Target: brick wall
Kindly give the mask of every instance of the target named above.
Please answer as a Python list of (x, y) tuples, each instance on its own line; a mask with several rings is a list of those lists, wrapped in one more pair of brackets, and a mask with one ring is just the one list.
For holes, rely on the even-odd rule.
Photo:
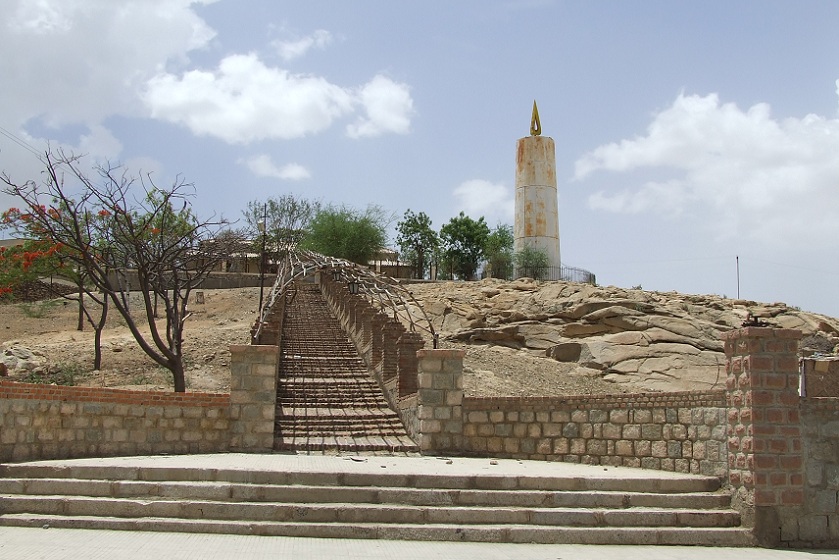
[(797, 539), (797, 518), (804, 503), (802, 443), (800, 419), (799, 377), (797, 346), (802, 333), (796, 330), (759, 327), (747, 327), (726, 333), (723, 337), (727, 359), (727, 394), (729, 483), (734, 490), (734, 504), (743, 514), (745, 523), (753, 525), (760, 543), (772, 546)]
[(231, 394), (183, 393), (135, 391), (104, 388), (58, 386), (20, 383), (0, 379), (0, 462), (66, 458), (168, 453), (175, 454), (239, 451), (270, 451), (273, 446), (274, 410), (278, 348), (274, 346), (232, 346), (231, 351)]

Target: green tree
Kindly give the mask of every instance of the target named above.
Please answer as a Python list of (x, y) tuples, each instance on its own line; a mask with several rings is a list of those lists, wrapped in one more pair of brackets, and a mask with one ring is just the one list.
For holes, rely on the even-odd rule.
[(530, 247), (525, 247), (515, 253), (514, 258), (517, 277), (530, 277), (536, 279), (545, 279), (550, 265), (550, 260), (547, 253), (543, 250)]
[[(247, 233), (259, 247), (253, 248), (260, 252), (263, 240), (262, 236), (265, 235), (265, 242), (269, 253), (273, 254), (275, 258), (281, 257), (297, 247), (310, 231), (310, 224), (321, 209), (321, 203), (317, 201), (312, 201), (289, 194), (276, 197), (271, 197), (264, 201), (256, 200), (249, 202), (243, 214), (248, 226)], [(263, 222), (265, 226), (263, 232)]]
[[(18, 229), (37, 232), (39, 237), (66, 247), (66, 258), (91, 286), (91, 292), (98, 291), (107, 298), (124, 320), (138, 344), (149, 357), (172, 373), (175, 391), (185, 392), (183, 348), (185, 322), (188, 317), (187, 304), (190, 293), (230, 251), (213, 239), (223, 221), (202, 221), (193, 216), (188, 200), (190, 185), (178, 176), (170, 187), (159, 188), (149, 175), (133, 176), (119, 168), (106, 165), (97, 167), (98, 178), (90, 178), (76, 156), (68, 156), (60, 151), (55, 154), (47, 151), (42, 182), (15, 183), (6, 173), (0, 178), (8, 187), (3, 191), (23, 200), (29, 219), (17, 225)], [(136, 278), (136, 289), (143, 303), (142, 313), (133, 314), (129, 303), (130, 277)], [(161, 299), (165, 309), (165, 317), (159, 320), (154, 311), (153, 297)], [(41, 201), (51, 201), (48, 209)]]
[(488, 236), (485, 245), (484, 251), (487, 261), (487, 277), (508, 279), (512, 276), (513, 262), (514, 235), (512, 226), (505, 224), (498, 224), (491, 232)]
[(440, 231), (440, 236), (444, 258), (454, 275), (464, 280), (470, 280), (474, 279), (479, 263), (484, 257), (484, 248), (490, 232), (489, 228), (481, 216), (477, 221), (467, 216), (461, 211), (458, 216), (452, 218), (447, 224), (443, 225)]
[(311, 221), (309, 231), (301, 243), (301, 247), (324, 255), (347, 259), (358, 264), (367, 265), (387, 244), (386, 229), (392, 220), (380, 206), (370, 205), (363, 212), (346, 206), (329, 206), (320, 210)]
[(433, 253), (439, 242), (437, 234), (431, 227), (431, 220), (423, 211), (415, 215), (409, 208), (405, 213), (401, 221), (397, 222), (397, 244), (400, 248), (404, 260), (408, 261), (414, 269), (416, 278), (424, 278), (430, 263), (429, 258)]

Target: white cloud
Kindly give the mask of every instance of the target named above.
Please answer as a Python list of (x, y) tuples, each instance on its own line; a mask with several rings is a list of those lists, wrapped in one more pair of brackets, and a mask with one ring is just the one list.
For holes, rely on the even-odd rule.
[(310, 178), (311, 174), (305, 167), (296, 163), (290, 163), (280, 167), (275, 164), (267, 154), (262, 154), (239, 161), (244, 164), (256, 175), (262, 177), (271, 177), (286, 180), (301, 180)]
[(705, 96), (681, 94), (671, 106), (655, 115), (644, 136), (600, 146), (576, 161), (575, 178), (603, 184), (603, 177), (592, 177), (597, 171), (610, 171), (621, 175), (608, 179), (613, 183), (628, 183), (626, 177), (631, 171), (633, 179), (645, 172), (665, 180), (642, 180), (641, 186), (625, 186), (617, 191), (599, 190), (590, 196), (589, 205), (596, 209), (626, 213), (654, 212), (675, 215), (686, 213), (705, 221), (718, 236), (742, 235), (756, 239), (783, 239), (791, 244), (815, 235), (839, 236), (839, 120), (810, 115), (801, 118), (773, 119), (768, 105), (761, 103), (743, 111), (731, 103), (722, 104), (716, 94)]
[(333, 40), (332, 34), (325, 30), (316, 30), (313, 34), (294, 41), (275, 41), (272, 43), (283, 60), (288, 61), (301, 57), (314, 48), (323, 50), (331, 44)]
[(0, 0), (0, 52), (15, 54), (0, 57), (0, 75), (13, 78), (14, 86), (4, 87), (3, 102), (0, 106), (0, 121), (18, 128), (32, 118), (41, 118), (46, 125), (58, 127), (68, 123), (94, 125), (111, 115), (137, 115), (143, 109), (135, 93), (138, 87), (170, 60), (185, 60), (189, 51), (207, 45), (215, 33), (192, 9), (192, 5), (206, 3), (190, 0), (38, 0)]
[(215, 136), (230, 143), (243, 143), (272, 138), (290, 139), (321, 131), (329, 127), (333, 120), (352, 112), (353, 97), (345, 90), (320, 77), (290, 73), (284, 69), (268, 67), (254, 54), (228, 56), (221, 61), (216, 72), (197, 70), (187, 72), (181, 77), (167, 73), (161, 74), (149, 81), (145, 98), (153, 117), (187, 126), (194, 134)]
[(413, 105), (408, 86), (378, 75), (356, 91), (333, 84), (324, 78), (305, 74), (295, 74), (281, 68), (266, 66), (255, 53), (244, 55), (231, 55), (221, 61), (216, 71), (192, 70), (179, 77), (170, 73), (159, 74), (148, 82), (145, 99), (153, 117), (187, 126), (194, 134), (214, 136), (227, 142), (244, 144), (265, 139), (294, 139), (326, 130), (337, 119), (352, 114), (360, 104), (367, 115), (347, 127), (347, 134), (353, 138), (377, 136), (386, 133), (406, 134), (409, 130)]
[(514, 213), (514, 196), (512, 190), (502, 184), (494, 183), (479, 179), (474, 179), (463, 182), (453, 190), (453, 195), (458, 201), (458, 211), (462, 210), (473, 219), (478, 219), (481, 215), (492, 228), (498, 222), (512, 224)]
[(347, 126), (347, 134), (353, 138), (378, 136), (387, 133), (407, 134), (410, 130), (411, 117), (414, 113), (413, 104), (409, 88), (406, 84), (395, 82), (382, 75), (376, 75), (372, 80), (362, 87), (358, 93), (358, 100), (364, 108), (367, 117), (361, 117), (353, 124)]

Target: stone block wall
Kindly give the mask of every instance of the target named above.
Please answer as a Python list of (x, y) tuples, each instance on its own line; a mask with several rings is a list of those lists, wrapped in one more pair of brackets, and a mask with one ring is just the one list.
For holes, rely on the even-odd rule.
[(226, 394), (143, 392), (113, 389), (57, 386), (0, 381), (0, 462), (103, 456), (168, 453), (202, 453), (226, 451), (229, 445), (230, 397)]
[(275, 407), (278, 352), (277, 346), (232, 346), (231, 394), (221, 394), (136, 391), (104, 388), (43, 385), (0, 380), (0, 462), (124, 455), (205, 453), (235, 451), (263, 452), (272, 451)]
[(727, 470), (724, 399), (723, 391), (552, 398), (548, 397), (522, 398), (466, 398), (463, 402), (463, 452), (525, 459), (550, 460), (598, 465), (628, 466), (723, 477)]
[(465, 350), (421, 350), (416, 353), (419, 369), (416, 413), (419, 426), (418, 434), (415, 438), (422, 452), (441, 451), (461, 451), (463, 447), (463, 406), (462, 364)]
[(418, 442), (422, 451), (522, 459), (549, 460), (602, 465), (627, 466), (710, 475), (722, 478), (727, 474), (725, 391), (550, 398), (544, 397), (529, 398), (507, 397), (483, 398), (465, 397), (462, 388), (462, 350), (422, 350), (417, 353), (419, 364), (417, 411), (419, 426)]
[(789, 519), (781, 537), (792, 546), (804, 546), (816, 543), (821, 547), (839, 548), (839, 397), (824, 398), (810, 397), (802, 402), (801, 420), (803, 440), (802, 454), (804, 461), (804, 502), (795, 519)]
[(236, 451), (267, 452), (273, 449), (277, 381), (279, 364), (279, 346), (235, 345), (230, 347), (231, 355), (230, 430), (230, 449)]

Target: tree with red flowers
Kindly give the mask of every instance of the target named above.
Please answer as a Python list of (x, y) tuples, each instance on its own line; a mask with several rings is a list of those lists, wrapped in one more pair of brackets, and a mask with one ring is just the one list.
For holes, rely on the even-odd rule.
[[(17, 182), (4, 173), (0, 180), (6, 184), (5, 192), (21, 200), (29, 217), (14, 224), (18, 232), (37, 232), (37, 238), (62, 244), (64, 254), (74, 269), (85, 278), (85, 284), (103, 295), (125, 321), (136, 341), (151, 359), (172, 373), (175, 391), (185, 392), (183, 342), (189, 294), (230, 251), (216, 234), (227, 222), (200, 220), (192, 213), (189, 202), (191, 185), (178, 176), (170, 187), (159, 187), (150, 175), (132, 175), (120, 167), (99, 164), (93, 174), (86, 171), (80, 157), (49, 151), (45, 154), (45, 169), (42, 182)], [(142, 299), (142, 307), (137, 313), (128, 305), (132, 288)], [(160, 319), (154, 311), (157, 298), (162, 302), (165, 313)]]
[[(0, 298), (12, 298), (16, 289), (36, 280), (43, 276), (53, 275), (62, 265), (59, 254), (61, 248), (61, 244), (54, 244), (44, 240), (28, 240), (21, 244), (8, 247), (0, 247)], [(6, 222), (9, 211), (0, 215), (0, 221)]]

